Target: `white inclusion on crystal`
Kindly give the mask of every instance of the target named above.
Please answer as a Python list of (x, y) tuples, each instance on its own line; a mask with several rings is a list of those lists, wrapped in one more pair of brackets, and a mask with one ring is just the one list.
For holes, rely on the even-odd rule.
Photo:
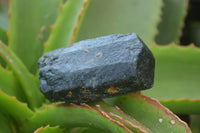
[(88, 49), (84, 49), (85, 52), (89, 53), (89, 50)]
[(102, 54), (104, 53), (100, 52), (96, 54), (97, 55), (95, 56), (100, 58), (104, 55)]
[(163, 118), (159, 118), (159, 122), (162, 123), (163, 122)]

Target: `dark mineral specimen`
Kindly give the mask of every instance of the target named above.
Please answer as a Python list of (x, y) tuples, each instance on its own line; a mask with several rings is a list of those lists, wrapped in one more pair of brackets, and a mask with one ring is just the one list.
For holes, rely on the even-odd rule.
[(136, 34), (132, 33), (125, 35), (119, 34), (106, 36), (93, 39), (86, 40), (78, 42), (69, 47), (58, 49), (45, 54), (44, 56), (39, 59), (39, 67), (40, 89), (45, 96), (52, 102), (59, 101), (64, 101), (68, 103), (86, 103), (96, 101), (101, 99), (110, 97), (117, 96), (150, 88), (153, 86), (155, 61), (153, 56), (151, 52), (148, 48), (139, 38)]

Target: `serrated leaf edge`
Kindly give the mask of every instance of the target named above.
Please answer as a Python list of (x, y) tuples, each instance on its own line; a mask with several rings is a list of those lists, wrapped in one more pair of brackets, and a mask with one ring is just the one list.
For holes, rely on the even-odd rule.
[[(177, 121), (183, 125), (187, 131), (188, 133), (192, 133), (192, 132), (188, 126), (186, 122), (183, 121), (177, 116), (167, 108), (158, 102), (156, 99), (145, 96), (140, 93), (136, 93), (139, 95), (143, 98), (143, 100), (147, 101), (147, 102), (156, 106), (160, 109), (166, 114), (167, 114), (167, 115), (172, 117), (172, 120)], [(173, 125), (173, 121), (172, 123), (169, 123)]]

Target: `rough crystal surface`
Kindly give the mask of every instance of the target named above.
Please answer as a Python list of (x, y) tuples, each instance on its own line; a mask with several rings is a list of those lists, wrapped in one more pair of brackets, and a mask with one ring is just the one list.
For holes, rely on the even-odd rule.
[(78, 42), (69, 47), (58, 49), (45, 54), (44, 56), (39, 59), (39, 67), (40, 89), (43, 94), (52, 102), (59, 101), (64, 101), (68, 103), (86, 103), (96, 101), (101, 99), (110, 97), (117, 96), (150, 88), (153, 86), (154, 76), (154, 71), (155, 61), (153, 56), (151, 52), (148, 48), (139, 38), (135, 33), (125, 35), (121, 34), (110, 35)]

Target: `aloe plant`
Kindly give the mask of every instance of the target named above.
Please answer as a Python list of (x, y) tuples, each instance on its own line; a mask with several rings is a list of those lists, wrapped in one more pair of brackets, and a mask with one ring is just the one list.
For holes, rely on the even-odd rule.
[[(186, 114), (199, 114), (198, 89), (199, 84), (198, 79), (199, 71), (197, 70), (199, 65), (198, 56), (200, 53), (199, 49), (191, 46), (187, 47), (182, 47), (174, 45), (164, 46), (151, 45), (155, 40), (156, 32), (165, 30), (161, 28), (156, 28), (158, 24), (163, 25), (160, 20), (162, 11), (162, 5), (167, 4), (174, 4), (169, 2), (157, 0), (151, 0), (148, 5), (145, 0), (128, 0), (124, 3), (118, 0), (114, 2), (105, 0), (100, 1), (90, 0), (69, 0), (65, 1), (61, 0), (10, 0), (9, 15), (9, 20), (6, 14), (6, 8), (2, 10), (0, 16), (4, 22), (0, 21), (0, 54), (1, 58), (0, 75), (0, 132), (13, 133), (18, 132), (22, 133), (33, 132), (37, 133), (92, 132), (134, 132), (138, 133), (157, 132), (176, 132), (178, 133), (191, 132), (190, 127), (173, 113)], [(123, 33), (130, 32), (135, 32), (139, 34), (149, 46), (155, 56), (157, 62), (156, 67), (155, 87), (147, 91), (134, 93), (118, 97), (106, 99), (93, 103), (77, 105), (76, 104), (54, 103), (50, 103), (39, 90), (39, 83), (37, 62), (40, 56), (47, 52), (58, 48), (70, 46), (74, 42), (79, 40), (107, 34), (115, 33), (117, 32)], [(178, 42), (185, 12), (185, 6), (180, 6), (181, 11), (179, 19), (176, 21), (178, 26), (173, 38), (168, 39), (169, 42), (175, 41)], [(100, 25), (105, 19), (97, 15), (105, 12), (97, 12), (101, 8), (106, 8), (105, 13), (111, 19), (107, 22), (108, 27), (102, 25), (101, 27), (94, 21), (97, 17)], [(117, 18), (116, 11), (121, 12), (120, 8), (126, 11), (126, 16), (112, 27), (109, 23), (117, 22), (115, 19)], [(183, 78), (182, 70), (190, 77)], [(185, 82), (193, 81), (192, 87)], [(178, 77), (180, 84), (174, 82)], [(176, 66), (176, 72), (170, 74)], [(191, 125), (195, 128), (195, 120)], [(189, 87), (196, 93), (191, 93)], [(165, 10), (166, 17), (170, 17)], [(145, 18), (149, 20), (149, 23), (145, 22)], [(167, 42), (160, 37), (160, 41)], [(119, 25), (127, 26), (125, 29)], [(184, 111), (185, 106), (190, 107)], [(128, 22), (124, 23), (127, 18), (129, 18)], [(164, 37), (164, 32), (159, 33)], [(129, 9), (134, 12), (129, 13)], [(185, 60), (181, 60), (183, 55)], [(185, 0), (183, 5), (188, 2)], [(169, 73), (170, 77), (165, 76)], [(129, 5), (126, 9), (125, 5)], [(172, 111), (165, 107), (169, 107)], [(122, 11), (121, 16), (124, 16)], [(197, 120), (199, 118), (194, 116)], [(158, 100), (162, 103), (161, 105)]]

